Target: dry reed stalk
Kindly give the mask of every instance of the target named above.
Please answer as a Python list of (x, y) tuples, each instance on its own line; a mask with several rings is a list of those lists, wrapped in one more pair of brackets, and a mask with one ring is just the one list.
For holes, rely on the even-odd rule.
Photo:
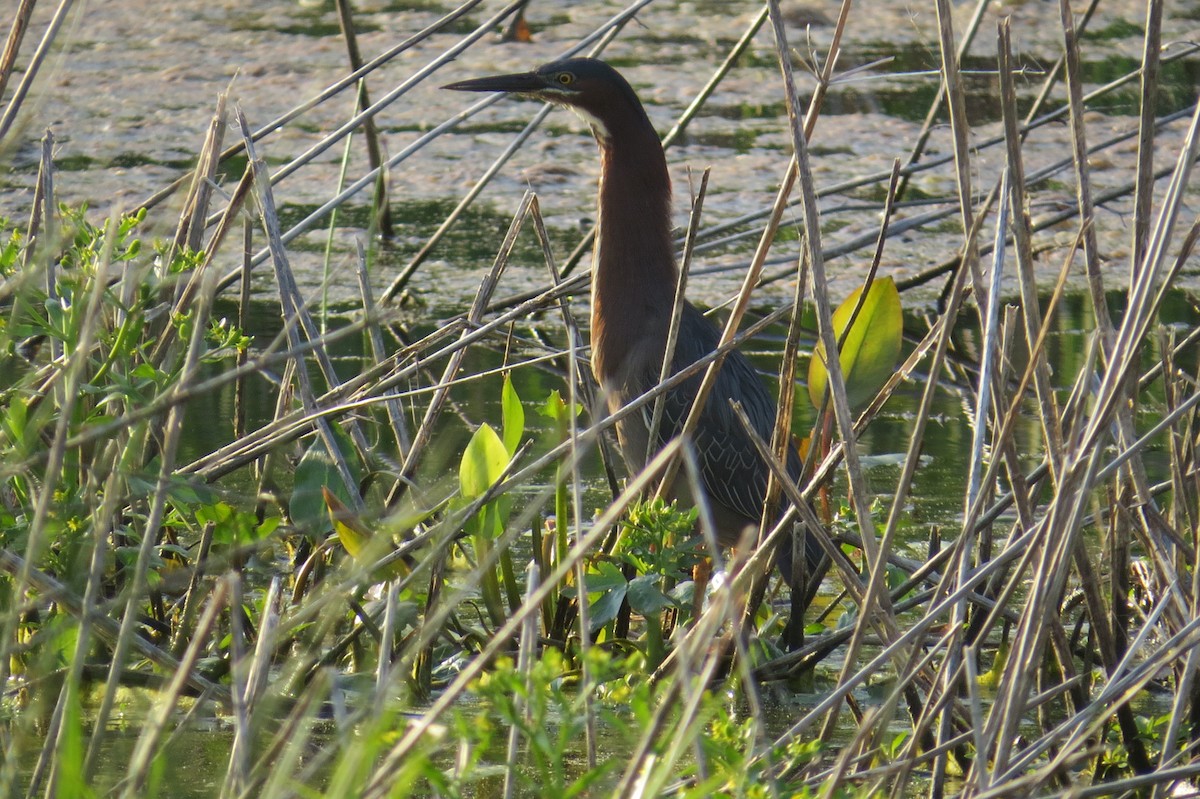
[[(217, 155), (227, 122), (226, 106), (227, 94), (221, 91), (218, 96), (216, 108), (192, 174), (192, 182), (185, 200), (172, 245), (162, 257), (162, 263), (171, 264), (177, 252), (185, 248), (199, 251), (205, 229), (204, 220), (209, 206), (217, 165)], [(236, 217), (250, 188), (251, 172), (247, 170), (230, 199), (220, 225), (208, 242), (209, 249), (203, 262), (189, 273), (187, 281), (175, 284), (173, 312), (167, 319), (184, 314), (194, 301), (208, 273), (208, 268), (230, 224)], [(161, 326), (162, 334), (151, 352), (150, 362), (161, 365), (178, 341), (176, 336), (170, 333), (170, 326), (164, 322)]]
[[(1006, 167), (1011, 177), (1011, 225), (1026, 342), (1033, 343), (1042, 320), (1033, 257), (1032, 232), (1028, 211), (1024, 165), (1018, 128), (1016, 91), (1013, 77), (1011, 43), (1011, 26), (1006, 18), (998, 25), (998, 68), (1001, 98), (1001, 109), (1006, 145)], [(1052, 389), (1049, 363), (1044, 353), (1033, 354), (1030, 345), (1031, 357), (1036, 365), (1034, 386), (1038, 400), (1044, 445), (1049, 457), (1052, 483), (1057, 473), (1058, 453), (1062, 453), (1062, 433), (1056, 399)]]
[[(589, 408), (594, 408), (598, 391), (589, 369), (580, 370), (579, 350), (582, 346), (582, 339), (567, 302), (563, 300), (559, 303), (569, 341), (566, 351), (568, 440), (574, 453), (581, 453), (579, 424), (574, 409), (579, 406), (580, 392), (585, 397)], [(589, 769), (595, 769), (597, 761), (597, 746), (594, 710), (592, 700), (595, 683), (588, 650), (592, 645), (588, 603), (580, 593), (581, 600), (576, 603), (582, 681), (580, 688), (583, 706), (586, 761)], [(570, 459), (571, 499), (575, 511), (573, 521), (575, 541), (579, 541), (583, 535), (583, 484), (580, 468), (582, 458), (577, 456)], [(538, 201), (535, 194), (531, 200), (530, 210), (537, 236), (542, 249), (543, 259), (552, 281), (557, 282), (559, 275)], [(614, 497), (619, 494), (602, 439), (597, 439), (609, 475)], [(581, 560), (576, 566), (575, 579), (577, 586), (587, 586), (586, 564)], [(531, 615), (526, 626), (532, 629), (537, 619)], [(531, 561), (530, 568), (536, 570), (536, 561)], [(511, 610), (517, 610), (515, 600)], [(506, 789), (511, 785), (506, 779)]]
[[(1010, 393), (1011, 401), (1002, 418), (996, 426), (996, 438), (1001, 439), (1012, 437), (1017, 422), (1023, 412), (1023, 399), (1036, 373), (1038, 355), (1044, 352), (1047, 338), (1051, 331), (1055, 313), (1065, 291), (1067, 275), (1072, 259), (1065, 258), (1056, 283), (1046, 309), (1045, 316), (1030, 350), (1030, 359), (1015, 389)], [(983, 512), (983, 498), (979, 497), (967, 507), (962, 530), (973, 536), (984, 524), (990, 524), (989, 514)], [(976, 631), (975, 640), (982, 638), (998, 619), (995, 609)], [(992, 484), (997, 480), (1000, 461), (996, 460), (989, 464), (988, 471), (982, 480), (986, 484)], [(1031, 525), (1028, 519), (1016, 527), (1010, 537), (1010, 542), (1017, 530), (1029, 530)], [(998, 582), (994, 580), (989, 583), (988, 595), (998, 590)], [(1004, 607), (1008, 596), (1003, 595), (997, 600), (996, 609)], [(1015, 583), (1010, 583), (1010, 590), (1017, 587)], [(1025, 477), (1026, 484), (1032, 481)]]
[[(356, 271), (363, 311), (363, 318), (371, 351), (371, 356), (377, 366), (386, 359), (386, 349), (375, 303), (366, 262), (366, 253), (360, 237), (356, 242), (358, 258)], [(396, 445), (396, 450), (401, 458), (405, 457), (411, 448), (411, 438), (403, 404), (393, 389), (387, 389), (382, 395), (391, 425), (391, 432)]]
[[(0, 143), (9, 133), (38, 74), (74, 4), (74, 0), (61, 0), (28, 63), (0, 119)], [(0, 84), (6, 84), (15, 64), (20, 43), (28, 26), (33, 9), (33, 2), (23, 2), (17, 10), (6, 44), (0, 74)], [(4, 87), (0, 86), (0, 96)]]
[[(804, 297), (806, 297), (810, 250), (801, 254), (796, 265), (796, 284), (779, 373), (779, 397), (770, 448), (780, 463), (786, 463), (788, 450), (793, 447), (791, 432), (795, 391), (795, 375), (802, 329), (801, 320)], [(801, 573), (807, 569), (805, 536), (791, 535), (792, 561), (792, 574), (786, 576), (789, 586), (803, 586), (804, 590), (790, 593), (791, 618), (784, 632), (785, 645), (790, 649), (800, 645), (803, 639), (803, 613), (814, 597), (821, 575)], [(849, 16), (851, 0), (842, 1), (828, 52), (823, 64), (804, 119), (804, 136), (811, 141), (841, 50), (841, 42)], [(766, 496), (758, 531), (758, 540), (765, 539), (781, 491), (772, 472), (768, 477)], [(743, 620), (743, 627), (749, 630), (751, 618), (761, 603), (767, 587), (767, 579), (760, 579), (752, 589)], [(882, 225), (886, 229), (890, 214), (885, 210)], [(866, 299), (868, 288), (864, 288), (859, 305)], [(771, 6), (767, 5), (762, 12), (769, 15)], [(852, 322), (847, 324), (843, 339), (851, 326)], [(851, 318), (859, 312), (857, 307)]]
[[(232, 687), (235, 735), (230, 751), (229, 764), (222, 790), (222, 796), (238, 796), (250, 781), (249, 773), (252, 736), (255, 729), (252, 723), (257, 706), (267, 687), (267, 680), (276, 646), (276, 633), (281, 611), (280, 607), (282, 582), (280, 575), (275, 575), (269, 583), (262, 605), (262, 615), (258, 624), (253, 653), (248, 664), (242, 659), (236, 659), (231, 665)], [(242, 627), (241, 604), (233, 605), (232, 598), (240, 598), (240, 580), (236, 572), (228, 577), (231, 588), (231, 619), (235, 620), (235, 629)], [(269, 708), (258, 715), (269, 715), (273, 709)]]
[(197, 613), (201, 600), (200, 585), (207, 573), (209, 552), (211, 548), (215, 527), (214, 522), (208, 522), (203, 526), (185, 594), (179, 619), (171, 645), (171, 654), (176, 657), (181, 656), (192, 635)]
[(201, 248), (210, 199), (215, 180), (221, 146), (227, 122), (226, 114), (227, 92), (218, 92), (216, 109), (211, 120), (192, 175), (192, 182), (184, 202), (172, 247), (162, 259), (167, 263), (171, 263), (175, 251), (185, 247), (195, 251)]
[[(815, 192), (807, 157), (806, 140), (816, 119), (818, 104), (814, 101), (802, 131), (795, 105), (796, 94), (778, 4), (771, 2), (770, 15), (775, 34), (777, 51), (785, 85), (795, 158), (789, 177), (794, 173), (799, 178), (806, 232), (806, 256), (813, 274), (819, 332), (828, 352), (838, 351), (830, 320), (832, 311), (827, 294), (827, 286), (820, 242)], [(866, 491), (856, 453), (852, 445), (845, 448), (847, 469), (852, 497), (866, 552), (873, 563), (881, 562), (875, 546), (869, 508), (865, 499)], [(853, 442), (853, 422), (846, 399), (844, 381), (838, 359), (831, 359), (828, 365), (829, 380), (837, 424), (844, 442)], [(873, 590), (878, 597), (879, 586), (878, 573), (872, 571), (872, 582), (868, 584), (863, 607), (864, 616), (868, 615)], [(885, 594), (881, 599), (886, 627), (894, 631), (894, 618), (890, 614), (889, 599)], [(836, 58), (836, 50), (826, 62), (826, 80)], [(774, 220), (763, 235), (763, 242), (773, 236)], [(779, 201), (771, 220), (778, 219)]]
[[(915, 165), (920, 159), (924, 152), (934, 128), (950, 95), (948, 82), (944, 78), (935, 96), (927, 111), (920, 130), (905, 162), (906, 167)], [(961, 62), (967, 55), (981, 24), (989, 3), (985, 0), (980, 0), (976, 5), (960, 41), (954, 51), (954, 60), (956, 64)], [(902, 197), (906, 194), (911, 173), (905, 173), (897, 194)], [(938, 10), (939, 23), (943, 24), (943, 11), (939, 5)], [(944, 62), (946, 54), (943, 49), (942, 57)], [(1093, 0), (1093, 6), (1099, 1)], [(951, 108), (952, 118), (954, 112)]]
[(230, 689), (232, 697), (231, 715), (234, 734), (229, 754), (229, 759), (220, 796), (225, 797), (236, 791), (244, 782), (247, 775), (249, 753), (247, 736), (250, 730), (250, 720), (246, 700), (248, 692), (246, 688), (246, 633), (245, 615), (240, 609), (244, 607), (243, 576), (240, 571), (235, 570), (225, 578), (229, 586), (231, 608), (239, 609), (230, 613)]
[[(991, 721), (1001, 733), (997, 738), (998, 742), (1010, 739), (1021, 711), (1021, 698), (1028, 694), (1028, 674), (1036, 673), (1035, 664), (1044, 641), (1041, 625), (1024, 621), (1043, 618), (1053, 611), (1048, 605), (1060, 596), (1065, 579), (1065, 555), (1074, 545), (1082, 517), (1082, 508), (1098, 473), (1101, 435), (1107, 434), (1130, 369), (1136, 364), (1138, 342), (1143, 340), (1153, 313), (1158, 304), (1151, 291), (1160, 288), (1161, 242), (1169, 236), (1178, 208), (1179, 192), (1185, 184), (1198, 147), (1196, 128), (1200, 115), (1199, 109), (1183, 149), (1147, 254), (1147, 262), (1130, 294), (1129, 307), (1112, 345), (1112, 352), (1096, 390), (1095, 409), (1089, 417), (1080, 418), (1075, 425), (1064, 472), (1064, 486), (1051, 502), (1042, 528), (1047, 535), (1047, 547), (1041, 556), (1025, 619), (1019, 629), (1013, 653), (1014, 668), (1007, 671), (1001, 684), (1001, 699)], [(1010, 752), (999, 742), (995, 754), (996, 770), (1009, 768)], [(1156, 565), (1162, 565), (1161, 558), (1155, 558)]]
[[(837, 428), (844, 445), (842, 450), (857, 522), (862, 540), (869, 578), (860, 607), (854, 635), (850, 641), (840, 681), (845, 679), (852, 670), (867, 623), (880, 625), (887, 630), (885, 640), (895, 640), (900, 632), (888, 594), (884, 589), (885, 565), (890, 543), (887, 535), (877, 543), (866, 488), (854, 443), (854, 424), (845, 393), (845, 386), (839, 359), (830, 357), (827, 364), (829, 383)], [(828, 296), (828, 285), (820, 242), (815, 192), (807, 155), (805, 139), (798, 127), (794, 83), (787, 54), (782, 23), (777, 3), (771, 2), (771, 19), (775, 30), (777, 48), (788, 99), (789, 117), (799, 174), (807, 244), (807, 255), (812, 273), (820, 338), (829, 353), (839, 352), (831, 321), (832, 311)], [(826, 741), (835, 727), (840, 702), (830, 706), (820, 737)], [(906, 657), (898, 650), (902, 661)]]
[[(364, 62), (358, 43), (352, 15), (352, 8), (347, 0), (336, 0), (335, 4), (340, 29), (347, 48), (347, 53), (352, 71), (356, 72), (364, 67)], [(381, 236), (390, 239), (394, 235), (388, 199), (387, 172), (380, 170), (373, 205)], [(364, 121), (363, 129), (367, 145), (368, 163), (372, 170), (380, 169), (383, 159), (379, 130), (373, 117)], [(365, 73), (358, 81), (357, 111), (371, 106)]]
[[(39, 272), (36, 267), (31, 268), (31, 259), (40, 247), (48, 248), (55, 245), (55, 232), (53, 227), (55, 219), (55, 205), (53, 149), (55, 144), (55, 137), (52, 130), (47, 129), (42, 139), (37, 180), (35, 184), (29, 222), (26, 228), (26, 240), (29, 245), (24, 257), (22, 275)], [(46, 267), (42, 276), (47, 295), (54, 298), (56, 292), (54, 272), (54, 264), (50, 263)], [(54, 359), (61, 357), (61, 352), (54, 352)]]
[[(531, 695), (536, 688), (532, 682), (532, 670), (537, 642), (537, 614), (528, 614), (521, 629), (518, 651), (517, 671), (523, 676), (526, 690)], [(514, 794), (514, 772), (519, 754), (520, 734), (520, 727), (515, 724), (510, 728), (507, 746), (506, 766), (503, 790), (504, 799), (511, 799)], [(531, 560), (526, 570), (525, 580), (526, 588), (525, 602), (529, 603), (539, 584), (539, 570), (536, 562)], [(522, 697), (518, 696), (514, 698), (514, 709), (517, 714), (523, 716), (528, 724), (528, 717)], [(588, 764), (591, 769), (595, 767), (594, 761)], [(586, 685), (584, 690), (590, 690), (592, 686)]]
[[(133, 639), (138, 633), (136, 628), (144, 596), (149, 587), (148, 570), (160, 538), (163, 521), (167, 513), (167, 493), (172, 481), (184, 423), (184, 408), (177, 404), (171, 408), (159, 434), (161, 438), (160, 468), (155, 485), (131, 578), (126, 587), (126, 601), (116, 644), (112, 653), (109, 673), (101, 703), (96, 714), (95, 731), (89, 747), (87, 760), (94, 765), (114, 704), (122, 670)], [(208, 291), (201, 292), (200, 301), (194, 306), (195, 318), (180, 374), (179, 384), (188, 385), (195, 377), (204, 345), (203, 338), (207, 327), (213, 292), (210, 280)]]
[[(973, 572), (966, 584), (957, 587), (950, 593), (940, 598), (926, 610), (925, 614), (849, 677), (840, 679), (816, 705), (776, 740), (775, 747), (784, 746), (788, 741), (798, 738), (810, 727), (823, 717), (852, 691), (874, 676), (891, 661), (912, 650), (915, 644), (922, 641), (938, 621), (949, 613), (962, 596), (971, 593), (988, 578), (1012, 562), (1028, 554), (1033, 533), (1025, 533), (1014, 539), (990, 561)], [(897, 671), (902, 684), (913, 679), (916, 672), (909, 670)]]
[(1078, 38), (1074, 24), (1074, 15), (1067, 0), (1060, 0), (1059, 5), (1064, 41), (1064, 52), (1069, 103), (1069, 119), (1076, 175), (1076, 202), (1084, 235), (1083, 248), (1088, 288), (1091, 295), (1093, 309), (1102, 338), (1103, 352), (1108, 356), (1108, 340), (1113, 334), (1113, 324), (1109, 314), (1099, 264), (1098, 246), (1094, 225), (1088, 224), (1093, 215), (1090, 175), (1087, 153), (1082, 83)]
[[(706, 168), (702, 174), (698, 188), (693, 196), (686, 233), (683, 257), (679, 265), (678, 281), (676, 286), (671, 316), (657, 382), (661, 384), (670, 377), (679, 334), (679, 328), (686, 299), (686, 290), (691, 264), (693, 248), (699, 228), (711, 168)], [(660, 394), (654, 403), (648, 428), (648, 441), (653, 442), (658, 441), (666, 395)]]
[[(1163, 12), (1165, 3), (1160, 0), (1149, 0), (1147, 4), (1146, 23), (1140, 73), (1141, 77), (1138, 152), (1134, 198), (1134, 216), (1132, 228), (1132, 251), (1131, 270), (1143, 262), (1151, 222), (1153, 198), (1154, 151), (1156, 128), (1155, 122), (1159, 87), (1158, 82), (1161, 65), (1160, 56)], [(1130, 284), (1134, 282), (1136, 275), (1131, 271)]]
[(24, 36), (27, 31), (37, 0), (21, 0), (16, 10), (3, 50), (0, 54), (0, 98), (3, 96), (12, 73)]
[[(299, 293), (285, 248), (281, 240), (269, 173), (264, 162), (256, 154), (247, 120), (239, 110), (237, 115), (252, 170), (261, 221), (268, 238), (284, 325), (291, 352), (299, 353), (301, 330), (313, 345), (313, 352), (329, 386), (336, 387), (339, 382), (330, 359), (316, 330), (315, 325)], [(346, 495), (352, 508), (361, 508), (361, 501), (356, 480), (327, 420), (321, 416), (315, 423), (317, 432), (346, 489)], [(301, 401), (306, 411), (313, 412), (317, 407), (315, 394), (306, 364), (300, 363), (298, 355), (292, 358)], [(347, 426), (361, 463), (368, 463), (369, 444), (358, 425), (352, 419)]]
[[(1005, 255), (1004, 244), (1008, 232), (1009, 174), (1006, 170), (1003, 178), (995, 235), (996, 242), (990, 275), (990, 284), (985, 292), (976, 284), (976, 297), (983, 319), (983, 340), (974, 413), (974, 426), (965, 494), (965, 504), (968, 508), (992, 494), (992, 482), (982, 482), (980, 473), (985, 456), (984, 449), (990, 419), (999, 417), (1000, 397), (992, 398), (993, 376), (997, 360), (1006, 357), (1007, 352), (1000, 348), (998, 330), (1001, 280)], [(949, 624), (951, 633), (941, 670), (943, 679), (940, 685), (942, 693), (950, 700), (942, 713), (937, 732), (937, 745), (945, 745), (956, 733), (952, 699), (956, 692), (956, 679), (962, 659), (962, 642), (960, 637), (967, 623), (968, 605), (965, 598), (955, 605)], [(974, 535), (964, 535), (956, 543), (957, 572), (953, 584), (964, 584), (969, 576), (974, 558)], [(935, 760), (931, 795), (941, 795), (944, 790), (946, 759)], [(964, 222), (970, 222), (970, 209), (964, 211)], [(965, 256), (969, 260), (972, 247), (968, 245)], [(949, 578), (954, 564), (945, 572)], [(952, 90), (950, 94), (952, 107), (955, 94)], [(997, 440), (1012, 442), (997, 435)]]
[[(889, 172), (881, 171), (825, 187), (817, 194), (820, 198), (887, 181)], [(893, 223), (892, 237), (946, 218), (954, 212), (950, 209), (932, 211)], [(955, 259), (896, 281), (902, 291), (925, 283), (954, 269), (959, 262)], [(1062, 119), (1069, 114), (1068, 106), (1034, 117), (1034, 113), (1040, 106), (1036, 103), (1019, 130), (1022, 138), (1035, 129)], [(843, 242), (827, 245), (823, 251), (828, 260), (867, 246), (873, 241), (873, 233), (855, 236)], [(1141, 71), (1135, 70), (1083, 95), (1085, 104), (1100, 99), (1138, 78)], [(768, 215), (769, 210), (760, 210), (711, 227), (705, 233), (710, 236)], [(1071, 208), (1050, 213), (1034, 221), (1034, 231), (1041, 230), (1077, 215), (1077, 210)], [(1073, 165), (1073, 158), (1067, 158), (1028, 176), (1026, 186), (1047, 178)], [(937, 168), (953, 161), (952, 154), (902, 168), (901, 174), (905, 176)], [(1088, 149), (1089, 154), (1098, 153), (1138, 135), (1137, 128), (1126, 133), (1114, 136)], [(1136, 185), (1132, 181), (1128, 186), (1109, 190), (1095, 196), (1095, 205), (1102, 205), (1134, 191)], [(757, 233), (750, 231), (696, 246), (698, 252), (702, 253)], [(1200, 47), (1189, 44), (1163, 58), (1163, 64), (1193, 55)], [(973, 148), (981, 153), (1005, 141), (1004, 136), (992, 136), (973, 143)], [(790, 277), (792, 269), (769, 273), (762, 278), (765, 284)], [(1158, 127), (1186, 116), (1188, 111), (1166, 114), (1155, 122)], [(719, 273), (736, 267), (730, 264), (714, 267), (700, 274)], [(994, 190), (980, 207), (989, 208), (995, 197)], [(768, 266), (782, 263), (785, 259), (767, 259)], [(1169, 170), (1155, 172), (1156, 180), (1168, 174)], [(984, 255), (991, 250), (981, 250), (980, 255)]]

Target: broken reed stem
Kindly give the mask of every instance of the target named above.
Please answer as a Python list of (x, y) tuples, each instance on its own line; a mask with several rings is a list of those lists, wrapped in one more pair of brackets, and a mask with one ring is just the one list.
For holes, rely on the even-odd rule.
[(1151, 222), (1153, 198), (1154, 151), (1156, 128), (1155, 121), (1159, 88), (1158, 81), (1161, 63), (1160, 53), (1164, 2), (1160, 0), (1148, 0), (1147, 13), (1140, 73), (1141, 77), (1141, 88), (1136, 175), (1135, 179), (1130, 285), (1136, 281), (1136, 271), (1144, 260)]
[[(921, 128), (905, 162), (905, 166), (912, 166), (919, 162), (935, 126), (938, 122), (947, 98), (947, 84), (944, 79), (927, 111)], [(979, 0), (964, 32), (963, 37), (955, 52), (955, 60), (959, 62), (966, 56), (984, 17), (984, 13), (990, 4), (987, 0)], [(902, 198), (906, 195), (911, 173), (906, 173), (898, 189), (898, 196)]]
[[(373, 200), (374, 215), (380, 235), (390, 240), (394, 235), (391, 219), (386, 171), (381, 170), (383, 149), (380, 140), (380, 134), (374, 117), (364, 120), (363, 129), (366, 141), (369, 167), (379, 175)], [(357, 73), (364, 65), (353, 20), (353, 12), (348, 0), (335, 0), (335, 6), (351, 69)], [(357, 102), (354, 110), (358, 111), (371, 106), (365, 73), (358, 81)]]
[[(270, 177), (265, 164), (256, 154), (248, 122), (239, 110), (238, 119), (253, 173), (260, 218), (268, 239), (278, 290), (283, 322), (291, 350), (298, 353), (301, 344), (300, 333), (304, 333), (308, 341), (314, 343), (313, 351), (329, 386), (336, 386), (338, 381), (330, 360), (316, 331), (316, 327), (299, 293), (285, 248), (281, 242)], [(361, 508), (361, 500), (355, 478), (328, 421), (323, 417), (317, 417), (315, 427), (328, 455), (344, 485), (351, 508)], [(315, 393), (307, 366), (296, 357), (293, 361), (302, 405), (311, 414), (317, 408)], [(367, 442), (355, 423), (351, 420), (348, 431), (358, 448), (361, 462), (366, 463)]]
[[(1033, 259), (1032, 232), (1028, 213), (1024, 166), (1018, 129), (1016, 92), (1012, 73), (1011, 30), (1009, 20), (1005, 19), (998, 26), (998, 65), (1002, 118), (1007, 149), (1006, 168), (1011, 177), (1009, 184), (1011, 194), (1010, 215), (1025, 337), (1031, 348), (1041, 324), (1038, 289)], [(1051, 386), (1049, 364), (1044, 352), (1032, 356), (1036, 365), (1035, 384), (1045, 450), (1049, 455), (1052, 482), (1056, 483), (1059, 460), (1063, 449), (1062, 435), (1056, 398)]]

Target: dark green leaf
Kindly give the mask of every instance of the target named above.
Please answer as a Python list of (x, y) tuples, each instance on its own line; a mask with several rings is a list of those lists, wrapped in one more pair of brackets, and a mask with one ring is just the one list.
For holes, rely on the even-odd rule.
[(626, 589), (622, 587), (605, 593), (589, 606), (589, 628), (591, 633), (595, 633), (607, 624), (616, 618), (626, 594)]
[(663, 593), (659, 587), (662, 578), (658, 575), (651, 574), (638, 577), (629, 583), (628, 596), (631, 607), (636, 611), (644, 616), (660, 612), (666, 608), (674, 606), (675, 602), (670, 597)]

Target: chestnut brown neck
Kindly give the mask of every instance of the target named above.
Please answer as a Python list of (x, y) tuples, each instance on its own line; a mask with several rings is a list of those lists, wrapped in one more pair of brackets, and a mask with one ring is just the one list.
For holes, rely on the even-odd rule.
[[(598, 226), (593, 263), (592, 304), (593, 367), (602, 383), (650, 365), (657, 372), (669, 322), (678, 278), (671, 223), (671, 186), (665, 158), (658, 137), (642, 109), (623, 106), (610, 110), (596, 131), (601, 154), (601, 172), (598, 195)], [(652, 364), (629, 362), (658, 359)], [(658, 344), (647, 348), (646, 342)]]

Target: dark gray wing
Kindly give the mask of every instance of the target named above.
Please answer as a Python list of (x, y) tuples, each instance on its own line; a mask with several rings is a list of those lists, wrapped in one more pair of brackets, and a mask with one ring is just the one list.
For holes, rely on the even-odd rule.
[[(755, 429), (764, 441), (770, 441), (776, 413), (776, 404), (746, 356), (736, 349), (727, 355), (703, 410), (694, 439), (705, 487), (711, 498), (755, 523), (760, 518), (765, 500), (768, 471), (729, 405), (731, 398), (740, 402)], [(680, 371), (716, 349), (720, 335), (714, 324), (688, 302), (683, 310), (679, 340), (673, 361), (673, 371)], [(659, 441), (660, 446), (679, 433), (704, 375), (700, 372), (666, 395)]]

